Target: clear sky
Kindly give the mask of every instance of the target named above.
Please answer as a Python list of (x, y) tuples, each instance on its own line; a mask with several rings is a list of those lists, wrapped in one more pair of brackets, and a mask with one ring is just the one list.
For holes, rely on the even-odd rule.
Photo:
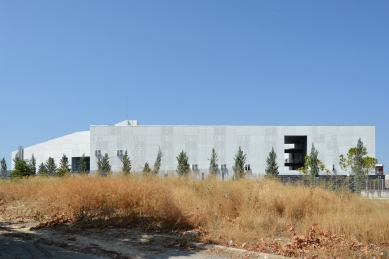
[(170, 125), (376, 125), (376, 156), (380, 162), (389, 166), (389, 123), (388, 119), (389, 53), (389, 1), (159, 1), (0, 1), (0, 96), (1, 100), (0, 157), (6, 157), (10, 169), (11, 153), (20, 145), (25, 147), (78, 131), (89, 130), (89, 125), (113, 124), (126, 119), (126, 100), (129, 100), (128, 109), (129, 119), (138, 119), (141, 124)]

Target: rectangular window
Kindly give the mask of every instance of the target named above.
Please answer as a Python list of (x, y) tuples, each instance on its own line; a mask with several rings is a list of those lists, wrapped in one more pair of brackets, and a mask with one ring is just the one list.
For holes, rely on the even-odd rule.
[(305, 161), (305, 157), (307, 154), (307, 136), (285, 136), (284, 141), (284, 156), (285, 162), (284, 166), (290, 170), (296, 170), (304, 165)]

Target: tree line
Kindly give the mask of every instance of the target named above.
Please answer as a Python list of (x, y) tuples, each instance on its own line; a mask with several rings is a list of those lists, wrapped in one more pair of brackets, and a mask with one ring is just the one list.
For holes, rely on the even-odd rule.
[[(25, 177), (38, 175), (47, 176), (56, 176), (61, 177), (71, 172), (70, 164), (68, 158), (64, 153), (60, 160), (58, 168), (53, 157), (49, 157), (45, 163), (42, 162), (37, 169), (35, 156), (33, 153), (31, 159), (27, 160), (22, 160), (16, 155), (13, 160), (14, 164), (14, 169), (11, 173), (11, 177)], [(361, 188), (362, 178), (375, 169), (375, 164), (379, 161), (375, 158), (367, 156), (367, 149), (363, 146), (363, 142), (359, 139), (356, 147), (350, 148), (346, 156), (342, 154), (339, 158), (339, 164), (342, 169), (348, 171), (353, 175), (357, 190)], [(319, 152), (312, 143), (312, 147), (309, 155), (305, 156), (305, 162), (303, 166), (297, 169), (301, 174), (306, 175), (312, 180), (316, 177), (318, 177), (320, 172), (324, 172), (328, 174), (330, 172), (318, 158)], [(241, 179), (246, 177), (250, 172), (245, 168), (246, 156), (240, 146), (234, 158), (233, 173), (233, 179)], [(273, 147), (266, 158), (266, 167), (265, 172), (266, 176), (278, 177), (279, 173), (277, 162), (277, 156)], [(183, 149), (176, 158), (177, 162), (176, 173), (180, 176), (188, 175), (191, 171), (189, 163), (189, 158)], [(160, 170), (163, 154), (160, 148), (152, 169), (148, 162), (145, 163), (142, 172), (143, 175), (157, 175)], [(97, 162), (98, 172), (100, 175), (105, 176), (112, 172), (107, 152), (103, 157), (99, 158)], [(218, 158), (217, 153), (213, 147), (209, 161), (209, 174), (216, 175), (220, 173), (217, 162)], [(132, 163), (126, 149), (124, 155), (121, 159), (122, 163), (122, 172), (126, 175), (131, 175)], [(87, 161), (84, 153), (79, 161), (78, 172), (87, 173)], [(0, 160), (0, 164), (2, 173), (7, 172), (7, 165), (4, 157)]]
[[(367, 156), (367, 150), (360, 138), (359, 137), (356, 147), (350, 148), (346, 156), (342, 154), (339, 157), (339, 165), (342, 170), (348, 171), (353, 178), (354, 184), (354, 188), (356, 192), (360, 192), (362, 189), (362, 185), (363, 181), (369, 174), (375, 170), (375, 166), (378, 162), (378, 159), (373, 157)], [(298, 169), (301, 173), (310, 177), (311, 183), (315, 177), (318, 177), (320, 172), (324, 172), (328, 174), (330, 171), (326, 169), (324, 164), (318, 159), (318, 155), (319, 151), (314, 147), (314, 144), (312, 144), (310, 155), (305, 157), (305, 162), (304, 166)]]
[[(36, 164), (36, 160), (33, 153), (31, 159), (24, 160), (19, 158), (17, 154), (13, 159), (14, 165), (14, 169), (11, 173), (11, 177), (26, 177), (38, 175), (43, 176), (53, 176), (62, 177), (71, 172), (70, 162), (68, 158), (64, 153), (60, 161), (58, 166), (57, 166), (53, 157), (49, 157), (45, 163), (42, 162), (37, 168)], [(79, 172), (85, 173), (87, 170), (87, 163), (86, 158), (84, 153), (79, 162)], [(3, 159), (5, 163), (4, 157)]]
[[(142, 171), (143, 175), (153, 174), (156, 175), (158, 174), (161, 166), (161, 162), (163, 154), (159, 148), (157, 155), (153, 168), (151, 169), (149, 164), (147, 161), (145, 164)], [(98, 173), (103, 176), (107, 176), (108, 174), (112, 172), (108, 154), (106, 153), (103, 157), (98, 159), (97, 162)], [(124, 155), (121, 159), (122, 163), (122, 172), (126, 175), (130, 175), (131, 173), (132, 167), (132, 163), (126, 149)]]
[[(245, 168), (246, 156), (240, 146), (234, 159), (234, 164), (233, 168), (234, 174), (233, 178), (238, 179), (245, 178), (249, 172)], [(190, 168), (189, 159), (185, 151), (183, 149), (176, 158), (177, 160), (177, 164), (176, 171), (177, 175), (182, 176), (188, 175), (192, 171)], [(157, 155), (153, 168), (151, 168), (148, 162), (145, 163), (141, 173), (144, 175), (157, 175), (161, 166), (161, 162), (163, 154), (159, 148)], [(266, 174), (274, 176), (278, 176), (278, 166), (276, 162), (277, 157), (273, 148), (267, 159), (267, 163)], [(97, 164), (98, 169), (98, 173), (103, 176), (108, 175), (111, 171), (111, 167), (108, 154), (106, 153), (105, 155), (98, 159)], [(219, 174), (218, 164), (217, 163), (218, 159), (217, 154), (213, 147), (211, 155), (209, 167), (209, 172), (211, 175), (215, 175)], [(122, 162), (122, 172), (126, 175), (131, 175), (132, 163), (126, 149), (124, 156), (121, 158)]]
[[(360, 138), (358, 140), (357, 146), (349, 149), (347, 156), (341, 155), (339, 157), (339, 164), (342, 169), (351, 173), (349, 174), (354, 175), (356, 185), (360, 184), (362, 177), (367, 175), (374, 170), (378, 160), (375, 158), (367, 156), (367, 150)], [(297, 169), (301, 174), (309, 176), (311, 180), (319, 176), (320, 172), (323, 172), (329, 175), (330, 172), (320, 160), (318, 157), (319, 152), (312, 142), (312, 147), (309, 155), (305, 156), (305, 162), (303, 166)], [(234, 158), (233, 173), (233, 179), (241, 179), (246, 177), (249, 171), (245, 170), (246, 156), (240, 146)], [(266, 176), (278, 177), (279, 173), (279, 167), (277, 163), (277, 156), (273, 147), (266, 158), (266, 167), (265, 172)], [(176, 158), (177, 162), (176, 173), (180, 176), (187, 175), (191, 171), (189, 163), (189, 159), (185, 151), (183, 149)], [(142, 171), (144, 175), (150, 173), (158, 174), (161, 163), (162, 153), (160, 149), (159, 149), (156, 161), (154, 165), (154, 169), (151, 169), (148, 162), (146, 162)], [(209, 161), (209, 173), (214, 175), (219, 174), (218, 163), (217, 165), (218, 158), (217, 153), (213, 147)], [(131, 167), (131, 161), (127, 154), (127, 149), (122, 160), (123, 164), (122, 171), (130, 175)], [(98, 160), (98, 165), (99, 170), (110, 171), (109, 160), (108, 154), (105, 154), (102, 161)], [(99, 162), (105, 165), (105, 167), (99, 166)]]

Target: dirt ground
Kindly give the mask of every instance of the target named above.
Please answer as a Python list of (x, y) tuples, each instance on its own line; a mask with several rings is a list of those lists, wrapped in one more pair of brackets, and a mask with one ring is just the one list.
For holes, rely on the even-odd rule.
[(107, 227), (102, 229), (93, 228), (81, 229), (71, 225), (64, 225), (52, 228), (34, 228), (38, 223), (33, 220), (23, 220), (7, 221), (3, 219), (0, 222), (0, 258), (56, 258), (63, 259), (67, 258), (72, 259), (84, 258), (88, 259), (103, 258), (148, 258), (152, 259), (157, 258), (171, 258), (178, 259), (193, 258), (216, 259), (249, 258), (284, 258), (279, 256), (250, 252), (240, 249), (197, 243), (188, 235), (184, 236), (180, 235), (153, 233), (141, 231), (135, 229)]

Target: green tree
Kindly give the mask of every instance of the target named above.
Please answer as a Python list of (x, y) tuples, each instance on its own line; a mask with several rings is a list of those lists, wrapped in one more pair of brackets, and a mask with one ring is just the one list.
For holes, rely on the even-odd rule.
[(350, 148), (345, 158), (344, 154), (340, 155), (339, 164), (342, 169), (350, 172), (354, 177), (354, 187), (355, 191), (360, 192), (362, 189), (362, 184), (363, 178), (367, 177), (369, 173), (373, 172), (378, 161), (376, 158), (371, 157), (367, 156), (367, 149), (363, 145), (363, 143), (359, 137), (357, 144), (357, 147)]
[(46, 165), (42, 162), (38, 167), (38, 173), (37, 171), (38, 175), (44, 176), (47, 176), (47, 170)]
[(318, 150), (316, 150), (313, 143), (312, 144), (310, 155), (310, 177), (312, 181), (314, 178), (319, 176), (319, 171), (318, 152), (319, 154)]
[(1, 172), (3, 175), (7, 173), (7, 164), (5, 158), (6, 157), (3, 157), (0, 162), (1, 166)]
[(176, 171), (179, 176), (183, 176), (187, 175), (190, 171), (190, 168), (187, 155), (186, 152), (182, 151), (180, 153), (177, 158), (176, 156), (177, 162), (178, 162)]
[(218, 167), (217, 163), (218, 159), (217, 154), (214, 148), (212, 149), (211, 158), (207, 160), (211, 161), (210, 162), (209, 169), (209, 173), (215, 175), (218, 173)]
[(101, 160), (99, 159), (97, 163), (98, 164), (98, 168), (99, 174), (103, 176), (107, 176), (108, 174), (111, 170), (111, 166), (109, 161), (109, 157), (107, 153), (105, 153), (105, 154)]
[(46, 164), (45, 164), (48, 176), (53, 176), (55, 175), (57, 170), (57, 166), (56, 166), (54, 158), (50, 157), (49, 157), (46, 162)]
[(269, 153), (269, 155), (266, 160), (266, 165), (267, 163), (266, 170), (265, 168), (266, 175), (271, 176), (277, 177), (279, 175), (278, 166), (276, 160), (277, 160), (277, 156), (275, 152), (273, 146), (272, 149)]
[(26, 160), (18, 159), (15, 161), (14, 169), (11, 174), (12, 177), (27, 177), (31, 175), (31, 171), (29, 166)]
[(143, 175), (149, 175), (152, 171), (150, 167), (148, 162), (146, 162), (142, 171)]
[(15, 157), (13, 159), (14, 164), (14, 168), (15, 168), (16, 162), (20, 160), (18, 153), (16, 153)]
[(236, 155), (235, 154), (233, 170), (234, 174), (234, 179), (239, 180), (237, 179), (241, 179), (245, 177), (245, 172), (244, 167), (246, 160), (246, 154), (244, 154), (240, 146)]
[(123, 165), (122, 166), (122, 170), (125, 175), (129, 175), (132, 168), (131, 161), (127, 153), (127, 150), (126, 150), (122, 160)]
[(313, 143), (312, 146), (311, 151), (309, 156), (305, 156), (305, 161), (304, 166), (297, 169), (297, 171), (298, 171), (305, 175), (309, 175), (311, 181), (313, 181), (315, 177), (318, 177), (320, 172), (323, 171), (327, 173), (327, 175), (330, 171), (329, 170), (325, 168), (325, 166), (318, 157), (319, 151), (314, 147)]
[(80, 158), (78, 168), (78, 172), (81, 173), (86, 173), (87, 169), (87, 162), (85, 156), (85, 154), (83, 154)]
[(97, 163), (98, 173), (102, 172), (101, 171), (102, 163), (101, 159), (102, 160), (99, 156), (98, 159), (96, 163)]
[(28, 163), (28, 164), (30, 168), (30, 174), (32, 175), (36, 175), (36, 160), (34, 156), (34, 154), (32, 154), (32, 156)]
[(161, 161), (163, 154), (160, 149), (161, 148), (159, 148), (156, 159), (154, 164), (153, 171), (153, 172), (156, 176), (159, 172), (161, 164)]
[(367, 175), (371, 173), (375, 172), (376, 164), (378, 163), (378, 159), (373, 157), (365, 156), (363, 159), (363, 169), (364, 175)]
[(69, 171), (65, 168), (61, 167), (57, 169), (55, 173), (56, 176), (59, 177), (63, 177), (67, 175), (68, 173), (69, 175)]
[(69, 171), (71, 170), (68, 157), (64, 154), (63, 155), (61, 159), (60, 158), (60, 163), (59, 165), (60, 169), (63, 169), (63, 171), (71, 172)]

